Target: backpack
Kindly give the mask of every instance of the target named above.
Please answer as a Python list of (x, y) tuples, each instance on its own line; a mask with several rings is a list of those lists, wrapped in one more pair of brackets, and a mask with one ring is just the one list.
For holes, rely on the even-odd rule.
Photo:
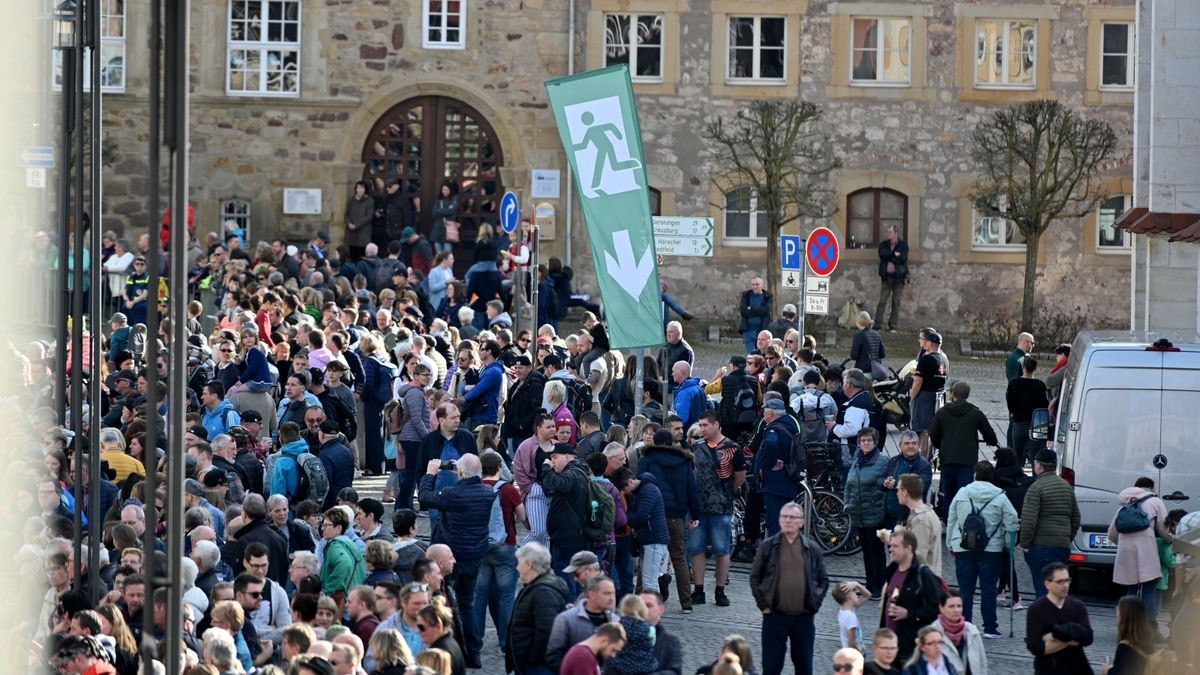
[(1122, 504), (1116, 516), (1115, 527), (1118, 533), (1125, 534), (1139, 532), (1150, 528), (1152, 524), (1152, 519), (1141, 507), (1142, 503), (1154, 495), (1150, 492), (1136, 500), (1131, 500)]
[(758, 407), (757, 398), (753, 382), (748, 375), (734, 394), (734, 423), (741, 425), (753, 425), (758, 416)]
[(977, 508), (972, 499), (968, 498), (972, 511), (964, 518), (961, 529), (960, 545), (964, 550), (980, 552), (985, 551), (991, 538), (999, 528), (999, 524), (989, 535), (986, 522), (982, 516), (981, 511), (1004, 492), (1000, 492), (987, 501), (982, 508)]
[(375, 367), (377, 371), (374, 388), (370, 393), (372, 398), (378, 401), (385, 402), (391, 400), (393, 396), (392, 389), (393, 380), (398, 376), (399, 372), (398, 368), (392, 364), (383, 362), (375, 359), (368, 359), (374, 361)]
[(392, 288), (393, 271), (397, 269), (406, 269), (404, 262), (398, 259), (386, 258), (380, 261), (375, 271), (374, 285), (376, 289)]
[(803, 432), (792, 435), (789, 459), (785, 467), (785, 471), (792, 482), (798, 484), (806, 477), (808, 466), (808, 444), (804, 436)]
[(580, 380), (573, 378), (561, 380), (565, 386), (566, 392), (566, 404), (571, 413), (576, 421), (582, 413), (592, 409), (592, 392), (590, 386), (586, 383)]
[(829, 433), (825, 425), (824, 403), (827, 399), (832, 403), (832, 398), (826, 392), (818, 392), (816, 396), (802, 390), (791, 396), (792, 407), (800, 423), (800, 435), (806, 443), (818, 443), (826, 441)]
[(299, 485), (293, 501), (297, 503), (309, 498), (319, 504), (323, 504), (328, 494), (330, 485), (324, 466), (318, 457), (308, 452), (299, 455), (296, 459), (299, 469)]
[(498, 481), (493, 487), (493, 500), (490, 509), (488, 528), (488, 543), (493, 546), (504, 544), (507, 539), (507, 532), (505, 524), (501, 496), (501, 488), (508, 483), (504, 481)]
[(583, 532), (587, 540), (592, 543), (606, 542), (614, 530), (615, 516), (615, 503), (612, 497), (600, 482), (587, 476), (588, 511), (583, 518)]
[(1167, 649), (1159, 648), (1147, 653), (1123, 640), (1119, 643), (1126, 645), (1142, 656), (1145, 660), (1145, 665), (1142, 671), (1143, 675), (1168, 675), (1179, 671), (1175, 663), (1175, 654)]
[(386, 433), (389, 435), (395, 435), (400, 433), (409, 420), (408, 410), (403, 404), (401, 400), (397, 399), (388, 402), (385, 406), (384, 411), (384, 420)]

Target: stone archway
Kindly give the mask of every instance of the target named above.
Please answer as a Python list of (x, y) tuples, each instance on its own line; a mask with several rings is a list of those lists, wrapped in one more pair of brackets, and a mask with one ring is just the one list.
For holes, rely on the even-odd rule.
[(460, 100), (448, 96), (424, 95), (408, 99), (390, 108), (377, 119), (363, 143), (361, 156), (363, 179), (371, 183), (376, 191), (382, 191), (384, 182), (392, 177), (398, 179), (403, 193), (413, 200), (420, 232), (427, 234), (432, 220), (432, 208), (443, 180), (453, 180), (459, 187), (461, 232), (462, 242), (473, 241), (480, 224), (495, 221), (499, 202), (504, 190), (500, 171), (504, 163), (504, 153), (498, 136), (488, 120), (472, 106)]

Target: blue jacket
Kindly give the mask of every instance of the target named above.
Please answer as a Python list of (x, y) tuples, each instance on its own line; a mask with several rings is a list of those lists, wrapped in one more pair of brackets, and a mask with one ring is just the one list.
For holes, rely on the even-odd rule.
[(501, 387), (504, 375), (504, 365), (497, 360), (481, 369), (479, 383), (464, 396), (464, 407), (462, 414), (464, 419), (471, 419), (478, 423), (489, 423), (493, 424), (497, 422), (500, 400)]
[(433, 533), (432, 543), (444, 543), (450, 547), (457, 559), (468, 561), (480, 560), (489, 550), (488, 531), (492, 504), (495, 500), (492, 487), (482, 483), (479, 477), (464, 478), (456, 485), (435, 491), (435, 474), (425, 474), (420, 481), (419, 500), (422, 508), (439, 510), (439, 521), (437, 531)]
[(844, 501), (853, 527), (879, 527), (885, 523), (885, 503), (883, 483), (887, 475), (887, 461), (878, 448), (867, 454), (857, 453), (848, 473), (844, 493)]
[(667, 528), (663, 497), (655, 477), (649, 473), (642, 473), (639, 477), (641, 484), (633, 494), (627, 512), (628, 524), (635, 529), (637, 542), (642, 545), (669, 544), (670, 536)]
[(228, 400), (222, 400), (215, 410), (204, 409), (203, 425), (206, 430), (210, 442), (220, 434), (227, 434), (230, 427), (241, 424), (241, 416)]
[[(932, 468), (928, 460), (918, 454), (911, 459), (906, 458), (903, 454), (899, 453), (887, 461), (885, 477), (890, 476), (897, 478), (897, 485), (900, 476), (906, 474), (915, 474), (921, 477), (924, 487), (923, 500), (927, 500), (931, 485), (932, 477)], [(899, 514), (899, 508), (897, 486), (887, 491), (885, 495), (887, 512), (891, 514)]]
[(127, 325), (114, 331), (109, 339), (110, 343), (110, 350), (108, 356), (108, 361), (114, 361), (116, 353), (125, 349), (128, 343), (131, 330), (131, 326)]
[[(759, 489), (762, 493), (791, 498), (796, 496), (798, 487), (787, 474), (786, 467), (791, 455), (792, 439), (797, 432), (796, 423), (790, 416), (784, 415), (778, 419), (764, 430), (761, 444), (754, 458), (754, 473), (759, 482)], [(784, 468), (774, 470), (781, 460)]]
[(278, 377), (277, 373), (273, 376), (270, 370), (270, 366), (264, 353), (258, 348), (253, 348), (248, 351), (245, 360), (245, 370), (240, 373), (239, 381), (243, 383), (260, 382), (271, 382)]
[(271, 494), (283, 494), (291, 502), (298, 491), (300, 482), (300, 468), (298, 462), (298, 457), (308, 451), (308, 444), (302, 439), (298, 439), (283, 446), (280, 451), (282, 455), (274, 464), (271, 483)]
[(642, 449), (642, 456), (638, 463), (639, 473), (653, 475), (661, 492), (667, 518), (684, 518), (690, 513), (695, 520), (701, 513), (698, 486), (695, 475), (692, 452), (675, 446), (647, 446)]
[(345, 444), (340, 436), (322, 445), (319, 452), (318, 456), (324, 467), (329, 484), (329, 489), (322, 507), (325, 511), (337, 504), (337, 497), (343, 488), (351, 487), (353, 482), (355, 469), (355, 462), (353, 454)]
[(705, 408), (707, 395), (701, 387), (699, 378), (692, 377), (685, 380), (679, 386), (675, 393), (674, 404), (676, 413), (682, 417), (685, 431), (698, 421)]

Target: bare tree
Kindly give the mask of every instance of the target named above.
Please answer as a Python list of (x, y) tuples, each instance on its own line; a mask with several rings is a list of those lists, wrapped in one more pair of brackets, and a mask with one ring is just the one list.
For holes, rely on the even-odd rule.
[(1025, 239), (1025, 271), (1021, 311), (1021, 329), (1030, 331), (1035, 311), (1035, 288), (1040, 238), (1056, 219), (1079, 219), (1091, 213), (1106, 196), (1101, 186), (1097, 171), (1113, 157), (1117, 144), (1116, 134), (1106, 122), (1085, 118), (1054, 100), (1039, 100), (1000, 110), (974, 130), (971, 153), (981, 172), (972, 190), (971, 197), (976, 210), (984, 217), (1003, 217), (1017, 226)]
[(757, 199), (757, 210), (767, 214), (769, 226), (768, 243), (767, 288), (777, 295), (780, 276), (779, 235), (786, 224), (801, 217), (826, 217), (834, 212), (833, 190), (828, 185), (828, 174), (841, 165), (835, 156), (829, 133), (819, 124), (823, 110), (815, 104), (796, 100), (780, 101), (755, 101), (728, 122), (718, 116), (708, 122), (703, 133), (712, 146), (710, 156), (719, 168), (714, 180), (721, 192), (727, 196), (734, 190), (748, 188)]

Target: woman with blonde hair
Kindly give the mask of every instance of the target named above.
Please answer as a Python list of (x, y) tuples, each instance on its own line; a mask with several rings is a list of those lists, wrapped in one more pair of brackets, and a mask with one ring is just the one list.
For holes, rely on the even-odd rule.
[(466, 675), (465, 660), (460, 646), (453, 635), (453, 612), (446, 604), (444, 599), (441, 595), (432, 597), (431, 603), (418, 612), (418, 629), (426, 649), (422, 653), (431, 650), (442, 650), (450, 655), (451, 667), (449, 671), (439, 671), (446, 675)]
[(570, 426), (569, 444), (574, 446), (577, 441), (578, 433), (578, 426), (574, 416), (566, 404), (566, 391), (565, 384), (560, 380), (552, 379), (546, 383), (544, 390), (544, 408), (552, 414), (557, 429), (562, 423)]
[(438, 648), (432, 648), (422, 651), (417, 657), (417, 664), (423, 666), (440, 675), (452, 675), (453, 669), (452, 658), (449, 652)]
[(369, 644), (369, 650), (376, 662), (376, 669), (372, 672), (378, 675), (403, 675), (408, 667), (415, 664), (415, 660), (408, 645), (402, 635), (396, 629), (386, 628), (376, 631), (371, 637)]
[(859, 330), (853, 337), (850, 353), (850, 357), (854, 362), (854, 366), (875, 379), (880, 379), (888, 374), (881, 360), (886, 357), (886, 350), (880, 334), (873, 326), (872, 316), (865, 311), (860, 311), (856, 319), (856, 325)]

